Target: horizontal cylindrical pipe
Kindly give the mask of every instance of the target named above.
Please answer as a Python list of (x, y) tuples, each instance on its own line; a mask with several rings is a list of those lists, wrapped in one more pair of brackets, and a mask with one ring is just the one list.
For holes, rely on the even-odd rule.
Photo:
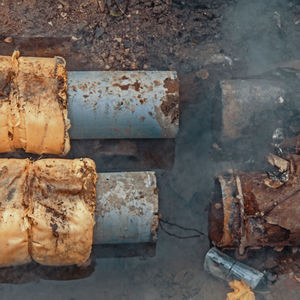
[(122, 173), (102, 173), (98, 174), (98, 179), (96, 187), (96, 208), (95, 217), (96, 223), (94, 229), (94, 237), (93, 244), (112, 244), (135, 243), (147, 243), (156, 241), (156, 235), (158, 228), (158, 191), (156, 181), (156, 177), (154, 172), (124, 172)]
[(179, 125), (179, 84), (176, 72), (170, 71), (72, 71), (68, 73), (68, 85), (69, 105), (68, 110), (71, 123), (70, 136), (73, 139), (110, 139), (133, 138), (175, 138)]
[(263, 273), (251, 267), (237, 261), (231, 257), (225, 254), (216, 248), (214, 247), (209, 250), (205, 256), (204, 267), (205, 270), (215, 276), (226, 281), (230, 281), (238, 279), (239, 280), (243, 280), (253, 289), (255, 289), (264, 277)]
[(244, 255), (247, 249), (254, 249), (266, 246), (273, 247), (296, 246), (300, 246), (300, 226), (298, 221), (300, 217), (300, 199), (299, 195), (300, 175), (300, 155), (291, 155), (288, 159), (289, 165), (288, 170), (269, 173), (255, 173), (235, 172), (217, 177), (216, 182), (216, 193), (210, 209), (209, 218), (209, 232), (210, 238), (218, 247), (231, 248), (237, 248), (239, 255)]
[(221, 94), (221, 99), (220, 103), (217, 107), (216, 115), (221, 116), (216, 119), (216, 123), (220, 122), (220, 139), (224, 141), (257, 135), (259, 129), (259, 133), (265, 137), (270, 137), (273, 131), (277, 128), (281, 118), (278, 116), (284, 111), (283, 108), (287, 105), (286, 96), (287, 92), (284, 88), (280, 86), (278, 82), (274, 81), (258, 79), (249, 79), (247, 80), (225, 80), (220, 82)]

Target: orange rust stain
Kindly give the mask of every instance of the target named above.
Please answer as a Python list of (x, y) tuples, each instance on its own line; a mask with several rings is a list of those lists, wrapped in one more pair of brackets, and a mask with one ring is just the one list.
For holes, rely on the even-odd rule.
[(175, 93), (179, 91), (179, 80), (177, 79), (166, 78), (164, 81), (164, 86), (167, 90), (168, 93)]
[(154, 85), (157, 86), (155, 87), (160, 86), (160, 82), (156, 80), (154, 80)]
[(136, 80), (134, 84), (132, 85), (136, 91), (139, 91), (141, 87), (141, 84)]
[(122, 90), (128, 90), (130, 85), (130, 84), (123, 85), (119, 84), (113, 84), (113, 86), (118, 87)]
[(88, 95), (83, 95), (84, 98), (88, 98), (90, 96)]
[(131, 85), (133, 87), (135, 91), (139, 91), (141, 87), (140, 81), (139, 83), (137, 79), (133, 84), (124, 84), (124, 85), (117, 83), (116, 83), (112, 85), (118, 87), (122, 90), (128, 90)]
[(85, 82), (84, 84), (80, 84), (79, 87), (82, 91), (85, 91), (87, 89), (87, 85)]
[(179, 112), (178, 97), (174, 95), (167, 94), (167, 99), (160, 105), (161, 110), (166, 117), (170, 115), (171, 117), (171, 122), (172, 124), (175, 120), (179, 119)]
[(230, 188), (226, 187), (225, 188), (226, 199), (225, 204), (223, 200), (223, 210), (224, 214), (223, 227), (223, 236), (221, 242), (221, 246), (224, 246), (231, 245), (232, 241), (231, 233), (229, 228), (228, 227), (229, 221), (230, 223), (231, 213), (231, 206), (233, 201), (233, 197), (229, 196), (231, 192)]
[(143, 121), (145, 120), (145, 117), (143, 116), (139, 118)]

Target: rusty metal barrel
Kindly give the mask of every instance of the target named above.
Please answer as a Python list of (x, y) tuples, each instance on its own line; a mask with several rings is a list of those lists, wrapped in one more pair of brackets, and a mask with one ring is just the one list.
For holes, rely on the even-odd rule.
[(68, 73), (69, 117), (71, 121), (70, 137), (73, 139), (121, 139), (125, 138), (146, 139), (175, 138), (179, 127), (179, 84), (176, 72), (170, 71), (70, 71)]
[(101, 245), (106, 244), (123, 244), (146, 243), (151, 243), (155, 242), (158, 228), (158, 191), (156, 181), (156, 177), (154, 172), (146, 171), (148, 172), (127, 172), (105, 173), (99, 173), (96, 188), (97, 193), (95, 219), (96, 223), (94, 229), (94, 237), (93, 244)]
[(216, 181), (216, 191), (215, 196), (210, 208), (209, 217), (209, 235), (211, 240), (215, 243), (217, 247), (226, 248), (237, 249), (239, 255), (244, 255), (248, 249), (255, 249), (266, 246), (274, 247), (295, 246), (300, 246), (300, 225), (299, 221), (300, 217), (300, 155), (291, 155), (288, 159), (288, 169), (278, 173), (277, 177), (269, 173), (258, 173), (234, 172), (223, 175), (217, 176)]

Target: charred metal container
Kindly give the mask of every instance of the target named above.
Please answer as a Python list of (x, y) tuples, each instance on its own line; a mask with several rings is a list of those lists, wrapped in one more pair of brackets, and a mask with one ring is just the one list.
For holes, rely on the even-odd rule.
[(251, 267), (239, 262), (217, 249), (218, 248), (212, 247), (207, 253), (205, 257), (204, 266), (205, 270), (218, 278), (222, 279), (226, 281), (230, 281), (238, 279), (239, 280), (244, 280), (253, 290), (261, 283), (263, 283), (264, 275), (263, 273)]
[(71, 123), (70, 136), (73, 139), (124, 139), (122, 138), (142, 139), (175, 138), (179, 127), (179, 83), (176, 72), (170, 71), (70, 71), (68, 74), (68, 85), (69, 105), (68, 110)]
[(210, 208), (209, 219), (209, 235), (211, 240), (215, 243), (217, 247), (226, 248), (236, 248), (239, 255), (244, 255), (247, 249), (255, 249), (266, 246), (274, 247), (293, 246), (300, 246), (300, 240), (300, 155), (290, 155), (286, 164), (281, 161), (276, 160), (274, 156), (269, 159), (271, 163), (278, 165), (280, 169), (277, 176), (269, 174), (234, 172), (216, 177), (216, 191), (215, 196)]

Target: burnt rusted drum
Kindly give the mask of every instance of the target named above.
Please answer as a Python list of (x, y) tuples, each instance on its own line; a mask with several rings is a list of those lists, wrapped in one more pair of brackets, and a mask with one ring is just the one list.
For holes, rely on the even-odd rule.
[(154, 172), (146, 171), (148, 172), (130, 172), (102, 173), (98, 174), (98, 179), (96, 187), (97, 194), (95, 219), (96, 223), (94, 229), (94, 239), (93, 244), (153, 243), (156, 239), (159, 221), (158, 216), (158, 191), (156, 181), (156, 177)]
[(273, 180), (267, 173), (256, 173), (234, 172), (218, 176), (216, 179), (216, 191), (214, 199), (211, 204), (209, 215), (209, 233), (210, 239), (214, 242), (217, 247), (237, 249), (239, 255), (244, 255), (247, 249), (255, 249), (266, 246), (274, 247), (295, 246), (300, 245), (300, 164), (300, 155), (291, 155), (288, 159), (289, 164), (288, 179), (284, 182)]
[(175, 138), (179, 127), (179, 84), (176, 72), (170, 71), (72, 71), (68, 73), (68, 85), (69, 105), (68, 110), (69, 116), (72, 126), (70, 130), (70, 137), (73, 139), (105, 139), (140, 138), (144, 139), (151, 138)]

